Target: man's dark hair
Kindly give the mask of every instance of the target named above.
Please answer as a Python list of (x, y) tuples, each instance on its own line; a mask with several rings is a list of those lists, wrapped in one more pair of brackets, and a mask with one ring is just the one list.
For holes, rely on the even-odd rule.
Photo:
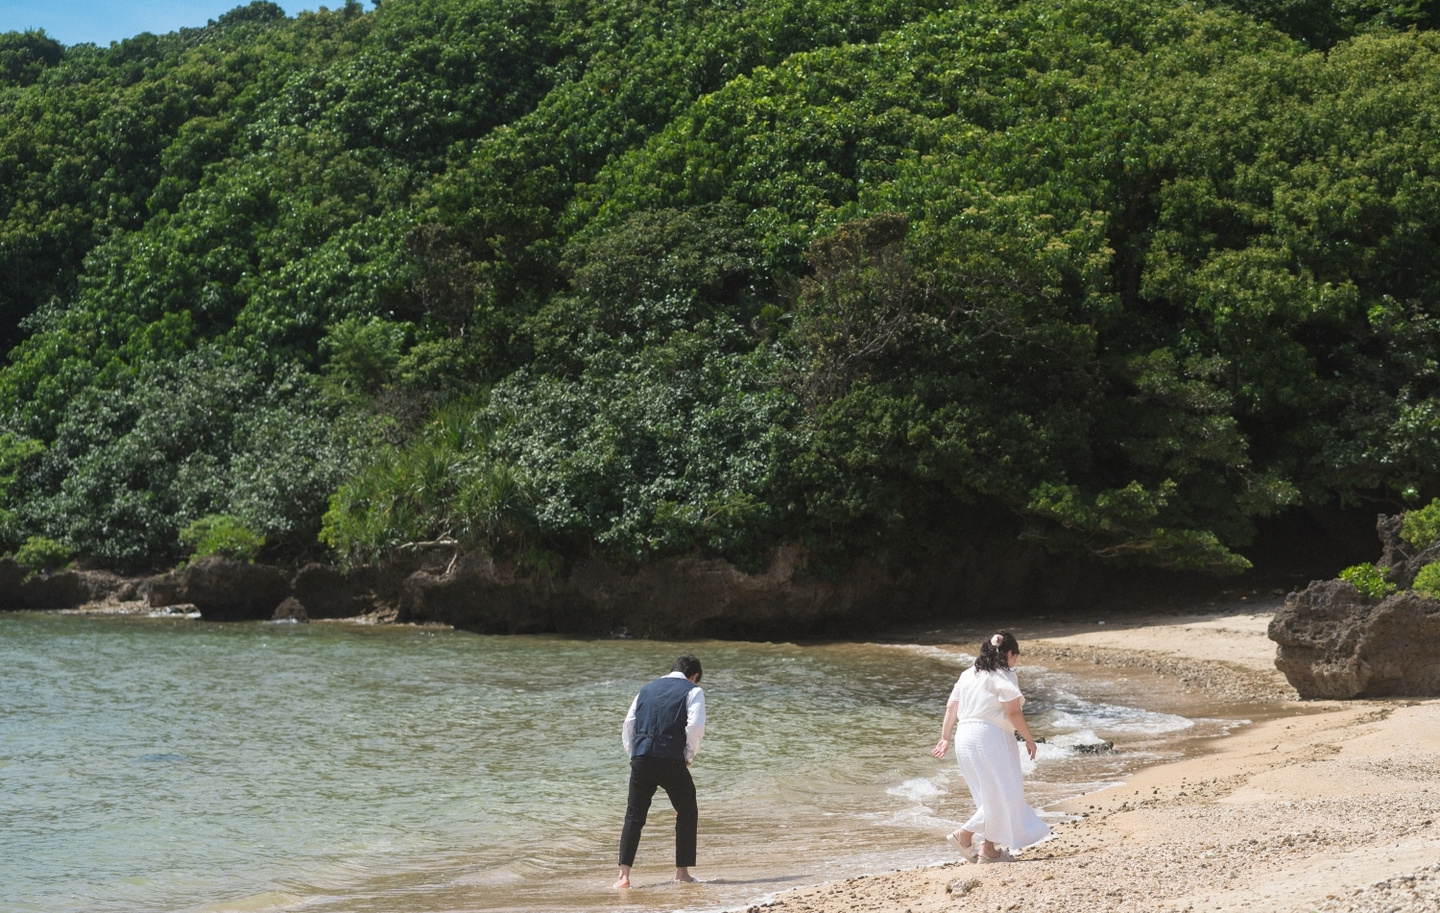
[(688, 653), (677, 658), (672, 666), (671, 672), (681, 672), (687, 679), (695, 675), (697, 684), (702, 674), (701, 664), (698, 658), (692, 654)]

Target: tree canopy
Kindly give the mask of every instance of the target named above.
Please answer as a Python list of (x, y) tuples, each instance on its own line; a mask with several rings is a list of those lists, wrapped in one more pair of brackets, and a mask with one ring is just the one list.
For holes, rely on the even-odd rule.
[(774, 545), (801, 542), (831, 568), (863, 556), (899, 566), (978, 541), (1027, 540), (1101, 561), (1223, 572), (1241, 569), (1257, 520), (1300, 505), (1425, 501), (1440, 493), (1440, 43), (1434, 0), (1233, 0), (860, 0), (386, 0), (368, 12), (357, 2), (292, 18), (259, 1), (194, 30), (65, 48), (39, 32), (0, 34), (0, 332), (10, 356), (0, 373), (0, 535), (8, 549), (39, 536), (119, 570), (161, 566), (188, 554), (181, 533), (209, 517), (245, 527), (273, 558), (320, 554), (373, 562), (439, 542), (544, 563), (594, 553), (629, 562), (698, 551), (757, 568)]

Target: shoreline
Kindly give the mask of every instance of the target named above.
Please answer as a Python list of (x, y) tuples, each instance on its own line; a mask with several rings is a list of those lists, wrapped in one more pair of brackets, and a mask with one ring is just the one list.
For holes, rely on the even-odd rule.
[[(749, 913), (927, 913), (958, 910), (1060, 913), (1084, 908), (1119, 913), (1230, 911), (1357, 913), (1440, 909), (1440, 698), (1301, 702), (1273, 665), (1274, 647), (1264, 632), (1280, 597), (1269, 598), (1176, 611), (1097, 614), (1086, 622), (1038, 617), (1006, 621), (1021, 642), (1022, 656), (1041, 663), (1049, 659), (1151, 671), (1221, 704), (1267, 708), (1251, 724), (1209, 741), (1180, 759), (1138, 766), (1121, 784), (1045, 807), (1078, 818), (1055, 827), (1056, 837), (1021, 852), (1014, 864), (980, 867), (961, 862), (867, 876), (787, 891), (748, 908)], [(970, 623), (895, 634), (909, 642), (969, 646), (989, 631)]]

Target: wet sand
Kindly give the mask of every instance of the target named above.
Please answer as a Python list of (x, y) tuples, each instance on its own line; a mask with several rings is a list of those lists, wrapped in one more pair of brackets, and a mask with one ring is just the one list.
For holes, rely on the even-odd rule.
[[(1264, 634), (1279, 597), (1189, 612), (1098, 616), (1083, 621), (1034, 618), (1009, 623), (1030, 661), (1100, 665), (1122, 675), (1145, 669), (1179, 689), (1251, 717), (1255, 721), (1181, 759), (1139, 769), (1120, 786), (1050, 807), (1077, 817), (1056, 827), (1057, 837), (1020, 853), (1012, 864), (974, 866), (962, 862), (864, 877), (791, 891), (750, 910), (768, 913), (928, 913), (945, 910), (1024, 911), (1251, 911), (1351, 913), (1440, 910), (1440, 700), (1299, 701), (1273, 666), (1274, 646)], [(959, 626), (899, 633), (898, 639), (971, 648), (989, 629)]]

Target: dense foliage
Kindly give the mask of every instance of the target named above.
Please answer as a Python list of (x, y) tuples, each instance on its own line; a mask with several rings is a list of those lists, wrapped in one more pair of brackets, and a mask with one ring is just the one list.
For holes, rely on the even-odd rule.
[(1418, 550), (1423, 550), (1440, 540), (1440, 499), (1435, 499), (1422, 508), (1408, 510), (1403, 514), (1400, 535), (1405, 542)]
[(251, 561), (264, 545), (264, 538), (249, 528), (238, 518), (227, 515), (210, 515), (196, 520), (180, 531), (179, 538), (180, 544), (189, 550), (191, 560), (216, 555), (232, 559)]
[(1412, 588), (1416, 593), (1429, 598), (1435, 598), (1440, 597), (1440, 563), (1431, 563), (1422, 567), (1415, 577)]
[(1397, 585), (1386, 580), (1380, 570), (1373, 565), (1362, 564), (1346, 568), (1338, 574), (1338, 578), (1352, 584), (1360, 594), (1368, 599), (1379, 600), (1397, 590)]
[(332, 548), (343, 561), (376, 560), (428, 547), (482, 547), (544, 564), (591, 552), (633, 561), (699, 550), (755, 568), (776, 543), (803, 542), (831, 569), (861, 555), (900, 565), (972, 542), (1026, 539), (1104, 560), (1216, 571), (1240, 569), (1257, 519), (1294, 506), (1440, 495), (1440, 52), (1434, 0), (1239, 0), (1215, 7), (1168, 0), (385, 0), (370, 11), (357, 2), (291, 19), (271, 3), (252, 2), (199, 29), (65, 49), (38, 32), (0, 35), (0, 333), (11, 354), (0, 376), (0, 536), (10, 550), (36, 536), (118, 569), (160, 565), (184, 557), (216, 522), (274, 558)]

